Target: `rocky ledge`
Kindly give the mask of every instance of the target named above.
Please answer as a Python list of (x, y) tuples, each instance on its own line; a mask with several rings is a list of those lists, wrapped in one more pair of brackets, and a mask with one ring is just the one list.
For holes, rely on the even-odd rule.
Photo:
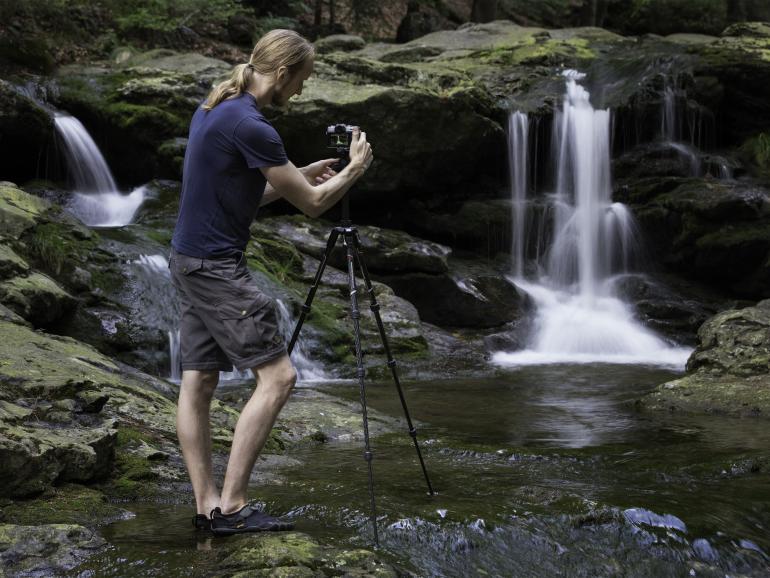
[(687, 363), (687, 375), (680, 379), (665, 383), (640, 401), (641, 406), (652, 409), (737, 416), (770, 417), (770, 300), (765, 300), (752, 307), (724, 311), (711, 318), (701, 326), (698, 334), (699, 344)]

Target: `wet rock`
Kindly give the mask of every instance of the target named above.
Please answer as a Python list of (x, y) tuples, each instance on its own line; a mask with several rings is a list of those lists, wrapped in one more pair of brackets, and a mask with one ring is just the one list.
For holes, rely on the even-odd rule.
[(29, 269), (29, 265), (7, 245), (0, 244), (0, 279), (7, 279), (19, 274), (26, 273)]
[(0, 283), (0, 302), (27, 320), (38, 326), (44, 326), (54, 322), (73, 309), (76, 304), (75, 300), (51, 278), (43, 274), (34, 272), (26, 276), (15, 277)]
[(667, 268), (728, 292), (735, 296), (752, 299), (761, 298), (770, 290), (770, 195), (767, 189), (755, 184), (690, 178), (686, 179), (650, 177), (636, 181), (617, 191), (616, 199), (630, 203), (647, 240), (652, 255)]
[(691, 372), (701, 370), (708, 373), (727, 374), (746, 377), (754, 375), (763, 375), (770, 372), (770, 300), (764, 300), (755, 306), (737, 310), (725, 311), (716, 315), (702, 325), (698, 333), (699, 345), (688, 361), (687, 369)]
[[(448, 247), (413, 237), (400, 231), (368, 226), (358, 227), (362, 253), (368, 268), (371, 272), (412, 272), (441, 273), (447, 271), (447, 258), (451, 251)], [(255, 226), (259, 229), (270, 231), (272, 235), (290, 241), (301, 251), (318, 259), (322, 257), (326, 248), (327, 239), (333, 225), (299, 216), (262, 220)], [(333, 266), (344, 270), (346, 266), (346, 253), (341, 241), (336, 245), (329, 262)]]
[(530, 305), (529, 298), (498, 272), (475, 263), (454, 259), (449, 261), (450, 271), (444, 275), (432, 275), (421, 273), (411, 273), (399, 275), (379, 275), (378, 278), (393, 288), (396, 294), (413, 303), (419, 312), (421, 320), (445, 327), (469, 327), (480, 328), (497, 327), (521, 317)]
[(391, 565), (378, 558), (375, 553), (365, 550), (344, 550), (322, 545), (306, 534), (293, 532), (276, 534), (261, 534), (238, 540), (236, 548), (221, 561), (221, 565), (235, 576), (242, 577), (259, 575), (282, 576), (326, 576), (330, 575), (395, 577), (399, 574)]
[(79, 525), (57, 524), (48, 524), (29, 526), (18, 526), (3, 523), (0, 527), (0, 556), (6, 576), (45, 576), (60, 575), (74, 568), (88, 558), (102, 551), (106, 546), (106, 541), (92, 530)]
[(348, 52), (363, 49), (366, 43), (360, 36), (344, 34), (334, 34), (316, 40), (314, 44), (317, 54), (323, 54), (333, 52)]
[(760, 417), (770, 417), (770, 300), (764, 300), (754, 307), (720, 312), (705, 323), (698, 332), (699, 344), (687, 363), (688, 374), (681, 379), (665, 383), (640, 401), (641, 406), (662, 410)]
[[(0, 138), (0, 174), (5, 178), (23, 180), (36, 173), (40, 151), (45, 151), (53, 139), (54, 128), (52, 116), (31, 99), (18, 92), (10, 83), (0, 79)], [(15, 47), (14, 52), (19, 48)]]
[(39, 222), (44, 212), (50, 208), (50, 204), (39, 198), (25, 192), (12, 183), (8, 182), (0, 182), (0, 224), (4, 236), (16, 239), (25, 231)]

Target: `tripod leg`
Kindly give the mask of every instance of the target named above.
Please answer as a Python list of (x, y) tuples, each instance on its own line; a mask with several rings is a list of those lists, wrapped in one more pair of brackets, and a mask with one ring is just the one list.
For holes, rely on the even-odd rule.
[(396, 361), (392, 356), (384, 326), (379, 311), (380, 307), (376, 299), (372, 283), (364, 260), (360, 242), (357, 232), (355, 232), (353, 242), (353, 253), (362, 274), (370, 301), (370, 308), (374, 315), (387, 358), (387, 364), (391, 371), (394, 380), (409, 429), (409, 434), (412, 438), (428, 488), (428, 493), (433, 496), (434, 493), (417, 439), (417, 431), (412, 422), (397, 372)]
[(347, 253), (347, 262), (351, 307), (351, 316), (354, 328), (354, 337), (357, 366), (357, 376), (359, 384), (362, 409), (365, 446), (364, 456), (368, 466), (368, 476), (371, 512), (371, 521), (374, 534), (374, 542), (379, 547), (378, 534), (376, 523), (376, 512), (372, 464), (373, 455), (370, 447), (364, 375), (363, 359), (360, 335), (360, 313), (358, 307), (357, 292), (354, 265), (354, 247), (355, 239), (351, 233), (346, 233), (343, 238)]
[(291, 354), (307, 315), (311, 309), (311, 305), (320, 282), (328, 260), (336, 244), (339, 234), (339, 230), (335, 228), (330, 233), (325, 251), (318, 268), (312, 285), (309, 291), (305, 302), (302, 307), (300, 315), (292, 335), (288, 348), (288, 353)]

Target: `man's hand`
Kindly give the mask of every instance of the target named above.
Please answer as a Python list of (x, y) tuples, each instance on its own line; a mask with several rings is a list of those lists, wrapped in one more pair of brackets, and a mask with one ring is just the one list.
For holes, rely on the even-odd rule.
[(325, 182), (338, 173), (330, 167), (340, 161), (337, 157), (330, 159), (324, 159), (308, 165), (299, 169), (310, 185), (315, 186)]

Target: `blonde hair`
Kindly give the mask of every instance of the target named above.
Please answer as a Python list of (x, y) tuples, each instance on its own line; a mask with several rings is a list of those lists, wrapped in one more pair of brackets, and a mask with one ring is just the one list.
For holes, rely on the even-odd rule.
[(208, 112), (224, 100), (236, 97), (246, 91), (255, 72), (261, 74), (269, 74), (276, 71), (282, 66), (287, 66), (291, 74), (300, 68), (306, 59), (314, 55), (314, 49), (311, 43), (293, 30), (275, 29), (265, 34), (256, 44), (248, 62), (235, 67), (230, 78), (216, 85), (209, 94), (203, 106)]

